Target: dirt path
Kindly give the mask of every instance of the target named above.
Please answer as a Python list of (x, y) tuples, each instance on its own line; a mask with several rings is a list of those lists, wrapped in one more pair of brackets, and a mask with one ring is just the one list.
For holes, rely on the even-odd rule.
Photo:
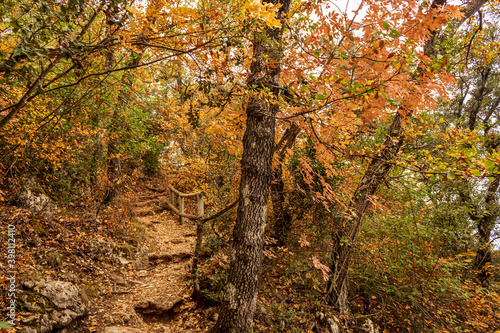
[(118, 333), (151, 333), (205, 332), (208, 326), (195, 309), (195, 303), (190, 300), (190, 289), (187, 278), (191, 263), (195, 240), (195, 226), (188, 221), (182, 225), (168, 212), (155, 213), (154, 205), (158, 201), (150, 198), (153, 192), (141, 194), (141, 199), (135, 203), (134, 213), (137, 217), (139, 228), (145, 228), (145, 235), (148, 245), (139, 252), (135, 260), (121, 259), (122, 266), (116, 268), (111, 277), (113, 285), (113, 291), (102, 297), (97, 301), (86, 321), (93, 332)]

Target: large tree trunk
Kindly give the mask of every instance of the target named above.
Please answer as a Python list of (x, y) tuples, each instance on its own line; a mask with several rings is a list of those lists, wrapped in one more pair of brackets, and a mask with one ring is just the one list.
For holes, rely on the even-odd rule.
[[(240, 198), (235, 227), (233, 231), (233, 250), (229, 272), (228, 282), (223, 297), (218, 320), (211, 332), (216, 333), (240, 333), (251, 332), (262, 263), (262, 254), (269, 190), (272, 178), (272, 161), (274, 150), (275, 116), (278, 108), (268, 100), (263, 98), (252, 98), (246, 109), (247, 116), (246, 129), (243, 139), (243, 153), (241, 163), (241, 177), (239, 193)], [(253, 54), (254, 60), (251, 66), (251, 75), (248, 81), (250, 87), (255, 87), (259, 90), (270, 91), (276, 96), (279, 92), (280, 61), (282, 56), (281, 44), (282, 34), (282, 28), (267, 28), (263, 34), (256, 34), (256, 39), (253, 46)], [(269, 1), (274, 4), (282, 4), (277, 14), (279, 19), (283, 20), (289, 8), (290, 0)]]

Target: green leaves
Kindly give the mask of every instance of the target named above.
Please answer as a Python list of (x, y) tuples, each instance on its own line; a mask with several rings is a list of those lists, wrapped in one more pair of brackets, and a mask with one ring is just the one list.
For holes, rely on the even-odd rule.
[(5, 329), (14, 329), (6, 323), (7, 322), (0, 321), (0, 328)]
[(471, 172), (474, 176), (478, 177), (482, 175), (480, 174), (482, 174), (480, 170), (474, 169), (475, 170), (471, 170)]
[(487, 171), (493, 173), (499, 170), (498, 169), (496, 166), (496, 162), (489, 160), (485, 160), (485, 167)]
[(389, 34), (390, 37), (394, 38), (398, 38), (399, 36), (399, 32), (396, 30), (392, 30)]
[[(392, 38), (398, 38), (399, 36), (399, 32), (397, 30), (393, 29), (389, 32), (388, 36)], [(389, 29), (391, 28), (389, 23), (384, 21), (382, 24), (384, 29), (387, 31), (391, 30)]]

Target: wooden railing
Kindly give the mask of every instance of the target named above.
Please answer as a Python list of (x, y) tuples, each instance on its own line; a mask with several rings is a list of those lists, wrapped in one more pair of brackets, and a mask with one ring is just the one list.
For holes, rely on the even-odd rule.
[[(181, 192), (171, 186), (167, 186), (169, 187), (170, 196), (165, 201), (170, 210), (175, 214), (179, 216), (179, 223), (182, 224), (184, 217), (196, 222), (196, 241), (192, 264), (191, 273), (193, 278), (194, 290), (193, 295), (197, 302), (201, 305), (203, 301), (203, 295), (200, 289), (198, 277), (198, 265), (200, 257), (203, 239), (203, 229), (204, 225), (207, 221), (212, 220), (221, 216), (233, 208), (238, 204), (239, 199), (235, 201), (222, 210), (210, 216), (204, 216), (204, 209), (203, 192), (199, 192), (187, 194)], [(184, 199), (190, 197), (197, 197), (197, 215), (187, 214), (184, 210)], [(178, 204), (179, 208), (176, 207), (176, 195), (178, 198)]]
[[(203, 192), (190, 193), (190, 194), (183, 193), (171, 186), (169, 186), (170, 194), (168, 203), (169, 207), (175, 214), (179, 216), (179, 224), (183, 224), (184, 218), (187, 218), (193, 220), (197, 220), (203, 217), (204, 213), (204, 207)], [(187, 214), (185, 212), (185, 199), (190, 197), (196, 197), (197, 203), (197, 215)], [(176, 195), (178, 198), (178, 209), (176, 206)]]

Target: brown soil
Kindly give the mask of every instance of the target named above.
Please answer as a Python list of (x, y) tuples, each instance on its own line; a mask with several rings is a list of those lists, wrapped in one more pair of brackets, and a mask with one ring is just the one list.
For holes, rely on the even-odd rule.
[[(111, 293), (101, 296), (93, 307), (91, 315), (84, 322), (85, 326), (93, 327), (100, 333), (104, 323), (113, 326), (124, 326), (137, 328), (144, 332), (205, 332), (210, 325), (200, 314), (195, 311), (196, 305), (191, 299), (192, 288), (188, 280), (191, 260), (194, 249), (195, 237), (195, 226), (187, 221), (182, 226), (168, 211), (156, 214), (137, 217), (137, 225), (145, 227), (145, 234), (149, 250), (147, 254), (149, 263), (146, 267), (139, 269), (127, 269), (127, 265), (118, 269), (115, 273), (120, 278), (115, 278), (119, 282)], [(155, 211), (155, 200), (137, 201), (134, 212)], [(156, 308), (150, 305), (150, 309), (141, 309), (142, 301), (165, 302), (165, 308)]]
[[(64, 332), (101, 333), (108, 327), (117, 327), (116, 332), (126, 331), (125, 327), (134, 328), (139, 332), (151, 333), (160, 332), (206, 332), (214, 323), (214, 309), (199, 309), (191, 297), (190, 269), (195, 240), (195, 225), (187, 220), (182, 225), (167, 211), (159, 211), (157, 204), (163, 188), (156, 183), (136, 185), (136, 192), (124, 196), (117, 205), (102, 210), (95, 219), (95, 205), (82, 203), (62, 208), (62, 212), (49, 219), (24, 209), (5, 204), (0, 206), (0, 225), (3, 234), (9, 224), (15, 224), (18, 229), (17, 259), (19, 288), (26, 281), (44, 278), (69, 281), (77, 285), (88, 303), (88, 315), (76, 323), (71, 324)], [(5, 292), (1, 293), (0, 320), (6, 320)], [(15, 314), (19, 323), (32, 314), (21, 309)], [(98, 250), (104, 245), (112, 244), (113, 253)], [(0, 285), (5, 285), (5, 276), (0, 276)], [(5, 260), (1, 260), (0, 269), (5, 269)], [(21, 324), (14, 330), (8, 332), (20, 331)]]

